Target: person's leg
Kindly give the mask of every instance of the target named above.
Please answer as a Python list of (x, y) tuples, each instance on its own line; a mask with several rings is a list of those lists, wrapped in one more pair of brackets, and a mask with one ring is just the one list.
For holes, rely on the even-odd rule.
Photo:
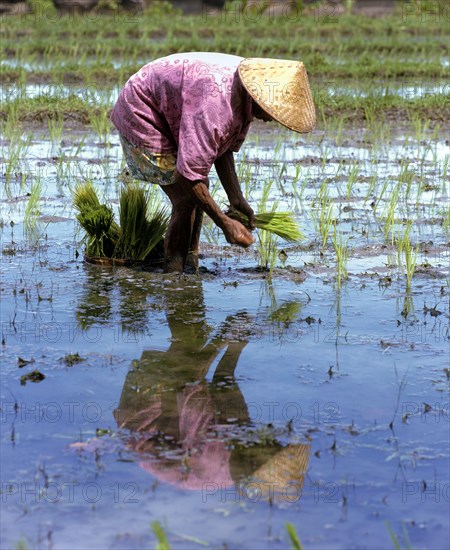
[(164, 270), (166, 273), (171, 272), (183, 272), (185, 267), (186, 261), (190, 248), (193, 224), (196, 216), (196, 205), (191, 195), (178, 182), (172, 183), (174, 184), (162, 186), (163, 190), (170, 199), (172, 206), (172, 213), (164, 243), (165, 249), (165, 261)]
[(192, 230), (190, 245), (189, 249), (189, 253), (198, 256), (199, 248), (200, 236), (202, 227), (203, 217), (203, 211), (198, 205), (195, 209)]
[[(190, 243), (186, 266), (198, 273), (198, 267), (199, 245), (201, 232), (204, 213), (202, 209), (198, 205), (195, 210)], [(206, 179), (205, 184), (209, 189), (209, 181), (210, 180)]]

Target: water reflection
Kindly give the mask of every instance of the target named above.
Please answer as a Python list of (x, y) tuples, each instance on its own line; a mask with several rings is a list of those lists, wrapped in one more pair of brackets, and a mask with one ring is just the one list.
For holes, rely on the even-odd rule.
[(213, 327), (205, 319), (206, 309), (200, 280), (193, 280), (185, 284), (175, 281), (167, 282), (163, 291), (167, 321), (171, 335), (171, 343), (167, 352), (154, 349), (144, 350), (139, 361), (134, 361), (126, 378), (115, 417), (118, 425), (126, 435), (127, 445), (140, 455), (140, 466), (157, 479), (184, 489), (200, 490), (207, 495), (234, 486), (237, 493), (252, 499), (259, 498), (291, 501), (299, 498), (309, 457), (310, 446), (306, 444), (283, 444), (272, 426), (259, 427), (252, 422), (248, 407), (235, 375), (240, 358), (252, 334), (252, 319), (244, 310), (228, 316), (219, 326)]
[(148, 311), (152, 304), (148, 303), (154, 301), (154, 307), (159, 308), (158, 285), (144, 279), (139, 278), (138, 274), (132, 276), (119, 269), (104, 268), (87, 266), (87, 269), (92, 269), (92, 275), (88, 280), (85, 286), (84, 291), (77, 305), (76, 316), (79, 325), (84, 331), (99, 324), (116, 321), (123, 334), (132, 335), (148, 335)]
[(111, 278), (105, 277), (94, 277), (86, 283), (82, 298), (78, 302), (76, 313), (77, 320), (80, 327), (85, 330), (97, 323), (108, 321), (112, 314), (111, 297), (111, 293), (113, 289), (113, 282)]

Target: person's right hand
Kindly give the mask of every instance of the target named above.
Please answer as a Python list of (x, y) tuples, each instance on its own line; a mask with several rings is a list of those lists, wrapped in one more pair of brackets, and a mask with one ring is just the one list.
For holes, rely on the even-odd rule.
[(235, 244), (245, 248), (249, 247), (255, 240), (255, 239), (248, 229), (242, 224), (238, 221), (227, 217), (227, 219), (224, 224), (223, 231), (227, 241), (231, 244)]

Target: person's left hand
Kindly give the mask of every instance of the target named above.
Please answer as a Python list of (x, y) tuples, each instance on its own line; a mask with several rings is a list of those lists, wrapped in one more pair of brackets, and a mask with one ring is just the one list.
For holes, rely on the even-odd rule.
[(252, 231), (255, 227), (255, 215), (253, 210), (243, 196), (242, 196), (231, 204), (232, 207), (248, 217), (249, 223), (249, 227)]

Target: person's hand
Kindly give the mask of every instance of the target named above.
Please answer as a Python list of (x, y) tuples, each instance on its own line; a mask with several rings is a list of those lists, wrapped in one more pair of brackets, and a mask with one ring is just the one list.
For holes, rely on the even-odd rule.
[(249, 227), (252, 231), (255, 227), (255, 215), (253, 210), (243, 196), (238, 200), (233, 202), (232, 207), (248, 217), (249, 222)]
[(249, 247), (255, 240), (253, 236), (247, 228), (238, 221), (227, 217), (227, 219), (224, 224), (223, 231), (227, 241), (231, 244), (235, 244), (245, 248)]

